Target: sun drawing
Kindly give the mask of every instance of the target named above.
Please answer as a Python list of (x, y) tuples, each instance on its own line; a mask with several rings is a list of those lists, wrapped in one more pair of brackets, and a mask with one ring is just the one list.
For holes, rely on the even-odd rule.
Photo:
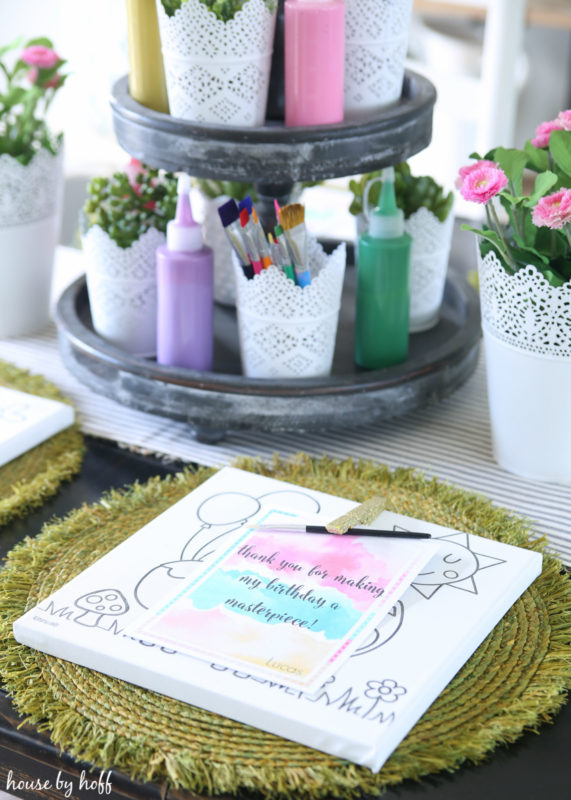
[[(505, 560), (472, 551), (470, 547), (469, 535), (465, 533), (456, 533), (437, 538), (445, 544), (440, 551), (426, 566), (411, 585), (418, 592), (426, 599), (430, 599), (444, 586), (478, 595), (475, 576), (479, 571), (505, 563)], [(394, 530), (405, 530), (395, 525)]]

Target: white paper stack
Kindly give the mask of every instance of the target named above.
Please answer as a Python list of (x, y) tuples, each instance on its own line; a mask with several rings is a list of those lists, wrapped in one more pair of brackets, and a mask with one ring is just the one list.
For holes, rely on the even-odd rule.
[(202, 660), (126, 635), (151, 606), (176, 591), (184, 581), (197, 575), (243, 534), (245, 525), (261, 511), (287, 507), (299, 515), (322, 513), (333, 519), (356, 505), (348, 501), (239, 470), (225, 468), (14, 623), (14, 634), (21, 643), (266, 730), (378, 771), (386, 759), (513, 603), (541, 571), (540, 554), (384, 511), (381, 518), (384, 528), (427, 531), (443, 545), (388, 614), (360, 646), (355, 654), (311, 696), (274, 680), (262, 679), (245, 671)]
[(6, 464), (72, 424), (74, 420), (74, 409), (67, 404), (0, 386), (0, 466)]

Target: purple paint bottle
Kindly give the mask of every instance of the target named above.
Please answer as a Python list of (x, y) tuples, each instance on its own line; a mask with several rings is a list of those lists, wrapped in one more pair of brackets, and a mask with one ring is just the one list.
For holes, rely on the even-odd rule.
[(167, 224), (167, 243), (157, 248), (156, 260), (157, 276), (157, 360), (160, 364), (183, 367), (203, 371), (211, 370), (213, 365), (213, 254), (210, 248), (203, 245), (201, 228), (193, 219), (189, 196), (190, 178), (183, 174), (178, 181), (178, 199), (175, 219)]

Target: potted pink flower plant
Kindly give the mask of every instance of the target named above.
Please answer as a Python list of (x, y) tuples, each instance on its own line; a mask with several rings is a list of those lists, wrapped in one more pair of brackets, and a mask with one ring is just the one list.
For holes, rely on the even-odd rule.
[(62, 134), (54, 136), (47, 127), (46, 115), (54, 97), (67, 78), (60, 70), (65, 63), (55, 51), (49, 38), (29, 40), (24, 46), (20, 39), (0, 49), (0, 240), (2, 289), (0, 293), (0, 337), (22, 335), (39, 329), (47, 323), (49, 316), (49, 299), (53, 258), (59, 230), (59, 209), (63, 176)]
[(497, 147), (482, 158), (475, 153), (476, 162), (460, 169), (457, 185), (464, 198), (484, 205), (487, 222), (479, 229), (464, 225), (479, 236), (479, 280), (493, 446), (497, 462), (509, 471), (534, 479), (571, 483), (571, 421), (566, 402), (571, 396), (571, 110), (565, 110), (553, 120), (539, 124), (535, 137), (527, 141), (523, 149)]

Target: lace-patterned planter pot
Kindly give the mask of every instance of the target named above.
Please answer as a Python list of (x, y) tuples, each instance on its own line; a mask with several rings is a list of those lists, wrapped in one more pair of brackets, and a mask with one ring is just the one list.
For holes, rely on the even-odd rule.
[(480, 297), (485, 349), (490, 416), (495, 459), (506, 470), (530, 479), (571, 484), (571, 417), (568, 406), (571, 395), (571, 284), (553, 288), (533, 266), (529, 265), (512, 276), (507, 274), (494, 254), (490, 252), (479, 264)]
[(172, 116), (203, 123), (238, 126), (258, 126), (264, 124), (270, 73), (277, 2), (272, 6), (263, 0), (247, 0), (234, 18), (226, 22), (221, 21), (199, 0), (185, 0), (170, 18), (165, 11), (161, 0), (157, 0), (157, 7), (170, 112)]
[(234, 257), (232, 248), (220, 220), (218, 213), (218, 207), (229, 199), (225, 194), (215, 198), (211, 198), (201, 195), (202, 217), (203, 221), (202, 226), (204, 243), (213, 250), (214, 266), (214, 298), (216, 302), (226, 305), (234, 305), (236, 297), (234, 271)]
[[(411, 333), (423, 332), (432, 328), (438, 323), (443, 296), (450, 253), (454, 220), (454, 215), (452, 209), (443, 223), (429, 210), (422, 207), (405, 220), (405, 230), (412, 238), (410, 261), (410, 286), (409, 329)], [(364, 213), (357, 216), (357, 235), (367, 230), (368, 224)]]
[(345, 70), (344, 107), (346, 119), (364, 117), (397, 101), (401, 95), (412, 7), (412, 0), (346, 0), (345, 35)]
[(152, 356), (156, 354), (156, 268), (155, 255), (157, 247), (165, 243), (165, 235), (151, 227), (128, 248), (121, 248), (96, 224), (81, 237), (86, 263), (86, 275), (90, 306), (94, 329), (104, 339), (131, 354), (142, 356)]
[(243, 373), (250, 378), (281, 378), (325, 376), (330, 374), (333, 359), (346, 260), (346, 244), (341, 245), (328, 257), (316, 240), (309, 240), (308, 247), (309, 261), (313, 277), (311, 285), (306, 287), (297, 286), (279, 269), (272, 265), (251, 280), (246, 279), (239, 266), (235, 265), (237, 300), (238, 322)]
[(2, 288), (0, 292), (0, 338), (27, 335), (40, 330), (48, 324), (50, 313), (50, 293), (54, 256), (60, 228), (63, 179), (63, 146), (55, 156), (43, 147), (36, 153), (28, 165), (23, 165), (7, 154), (0, 155), (0, 273)]

